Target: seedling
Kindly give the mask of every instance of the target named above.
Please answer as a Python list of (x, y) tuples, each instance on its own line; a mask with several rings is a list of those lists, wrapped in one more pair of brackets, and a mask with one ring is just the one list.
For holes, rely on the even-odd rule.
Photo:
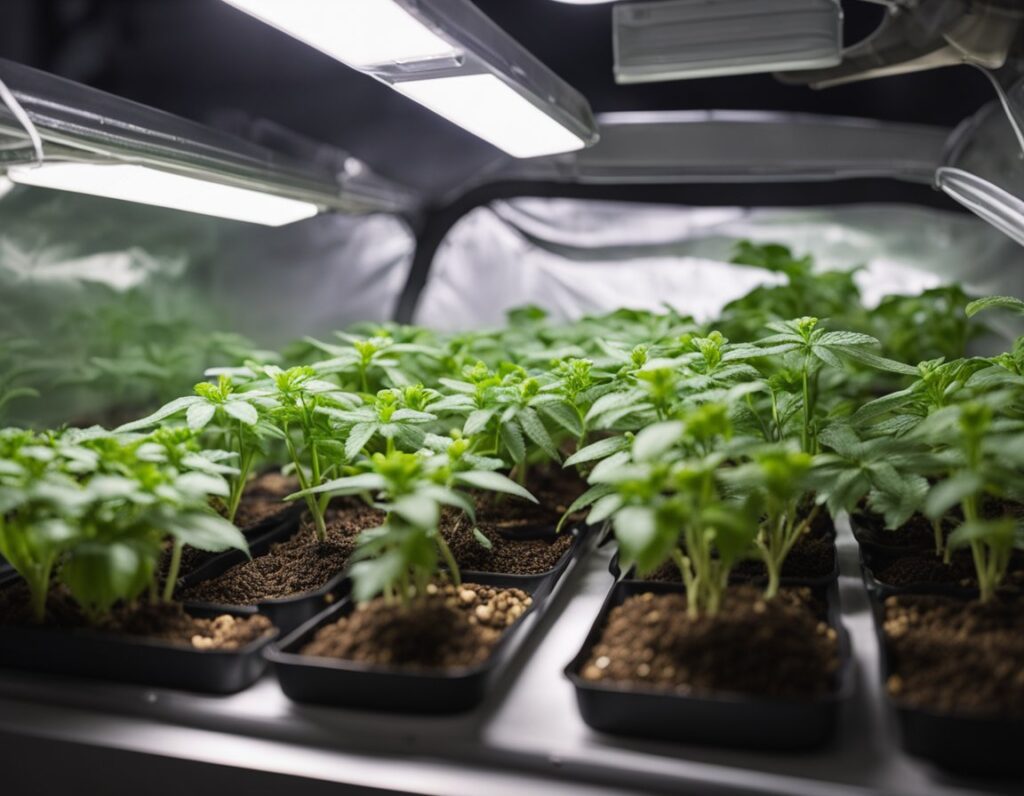
[(184, 416), (188, 428), (195, 433), (205, 433), (210, 442), (209, 447), (216, 447), (236, 454), (237, 473), (230, 479), (230, 489), (225, 502), (225, 516), (233, 523), (256, 457), (263, 451), (264, 440), (271, 432), (266, 421), (267, 410), (272, 404), (269, 391), (254, 389), (239, 391), (231, 376), (223, 373), (218, 376), (216, 383), (202, 382), (194, 386), (195, 395), (179, 398), (166, 404), (151, 415), (119, 427), (117, 433), (128, 433), (152, 428), (173, 417)]
[[(455, 586), (461, 583), (459, 568), (439, 528), (442, 506), (451, 506), (460, 510), (474, 522), (473, 500), (459, 486), (503, 492), (534, 500), (531, 495), (505, 476), (487, 469), (469, 469), (492, 466), (501, 462), (482, 460), (468, 453), (469, 444), (461, 438), (448, 439), (435, 438), (430, 441), (439, 454), (429, 455), (393, 451), (387, 454), (374, 453), (366, 463), (364, 472), (332, 480), (291, 497), (327, 495), (361, 495), (387, 514), (381, 526), (363, 532), (360, 536), (351, 571), (356, 599), (363, 603), (380, 594), (407, 606), (413, 596), (426, 594), (428, 585), (437, 574), (442, 560)], [(485, 545), (490, 542), (478, 532), (478, 539)]]

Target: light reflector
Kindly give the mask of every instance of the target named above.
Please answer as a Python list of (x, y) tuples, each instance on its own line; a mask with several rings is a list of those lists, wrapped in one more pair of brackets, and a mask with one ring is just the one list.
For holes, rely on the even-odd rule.
[(351, 66), (366, 67), (383, 64), (455, 57), (459, 52), (457, 48), (436, 34), (392, 0), (225, 0), (230, 4)]
[(842, 11), (838, 0), (661, 0), (617, 5), (612, 8), (616, 82), (636, 83), (834, 66), (842, 60)]
[(401, 82), (392, 85), (397, 91), (515, 157), (524, 158), (555, 154), (583, 149), (585, 142), (492, 74), (474, 74)]
[(318, 207), (311, 203), (193, 178), (134, 164), (107, 164), (68, 162), (45, 163), (35, 166), (11, 166), (6, 174), (13, 183), (75, 192), (271, 226), (280, 226), (317, 215)]

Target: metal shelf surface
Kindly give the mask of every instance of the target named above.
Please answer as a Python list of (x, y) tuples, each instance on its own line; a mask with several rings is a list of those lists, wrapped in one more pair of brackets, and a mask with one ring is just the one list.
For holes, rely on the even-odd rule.
[(786, 754), (766, 753), (615, 738), (592, 732), (579, 717), (572, 688), (561, 671), (580, 646), (612, 581), (607, 568), (611, 547), (592, 549), (566, 576), (550, 610), (510, 668), (510, 677), (476, 712), (451, 718), (418, 718), (297, 705), (285, 698), (271, 673), (247, 691), (225, 698), (6, 671), (0, 672), (0, 733), (121, 749), (379, 789), (425, 793), (537, 793), (539, 788), (575, 793), (658, 791), (707, 794), (895, 794), (942, 796), (973, 793), (1019, 794), (1019, 783), (954, 779), (900, 751), (894, 719), (886, 710), (878, 680), (878, 653), (867, 597), (860, 580), (855, 543), (845, 522), (839, 523), (843, 619), (851, 634), (858, 666), (858, 692), (844, 715), (835, 743), (820, 751)]

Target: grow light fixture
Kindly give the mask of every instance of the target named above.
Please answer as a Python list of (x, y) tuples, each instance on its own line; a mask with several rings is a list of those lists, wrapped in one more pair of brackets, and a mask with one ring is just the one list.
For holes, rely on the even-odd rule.
[(589, 106), (583, 97), (532, 56), (467, 0), (290, 0), (224, 0), (231, 5), (369, 75), (515, 157), (524, 158), (576, 151), (596, 142), (598, 135)]
[(458, 50), (391, 0), (262, 0), (224, 0), (230, 4), (353, 67), (360, 68), (386, 63), (419, 61), (437, 58), (456, 58)]
[(139, 165), (72, 162), (45, 162), (39, 165), (10, 167), (7, 178), (17, 184), (68, 191), (133, 202), (270, 226), (279, 226), (317, 215), (319, 208), (311, 203), (166, 172)]
[(0, 60), (0, 174), (14, 183), (71, 191), (273, 226), (290, 223), (330, 209), (351, 213), (394, 212), (412, 208), (416, 199), (409, 191), (364, 169), (339, 172), (328, 164), (299, 161), (243, 139), (14, 63)]
[(613, 9), (613, 26), (616, 81), (623, 84), (836, 66), (842, 59), (842, 12), (839, 0), (660, 0), (616, 5)]

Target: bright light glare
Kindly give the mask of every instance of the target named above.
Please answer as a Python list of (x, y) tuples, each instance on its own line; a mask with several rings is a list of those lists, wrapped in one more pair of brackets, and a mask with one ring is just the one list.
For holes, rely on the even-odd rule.
[(8, 169), (7, 176), (15, 183), (87, 194), (272, 226), (279, 226), (314, 216), (318, 211), (317, 206), (310, 203), (174, 174), (131, 164), (44, 163), (37, 166), (15, 166)]
[(536, 157), (582, 149), (586, 143), (492, 74), (478, 74), (395, 83), (393, 87), (401, 93), (513, 156), (520, 158)]
[(360, 67), (454, 56), (460, 51), (434, 33), (392, 0), (224, 0), (230, 4), (293, 36), (311, 46), (351, 66)]

